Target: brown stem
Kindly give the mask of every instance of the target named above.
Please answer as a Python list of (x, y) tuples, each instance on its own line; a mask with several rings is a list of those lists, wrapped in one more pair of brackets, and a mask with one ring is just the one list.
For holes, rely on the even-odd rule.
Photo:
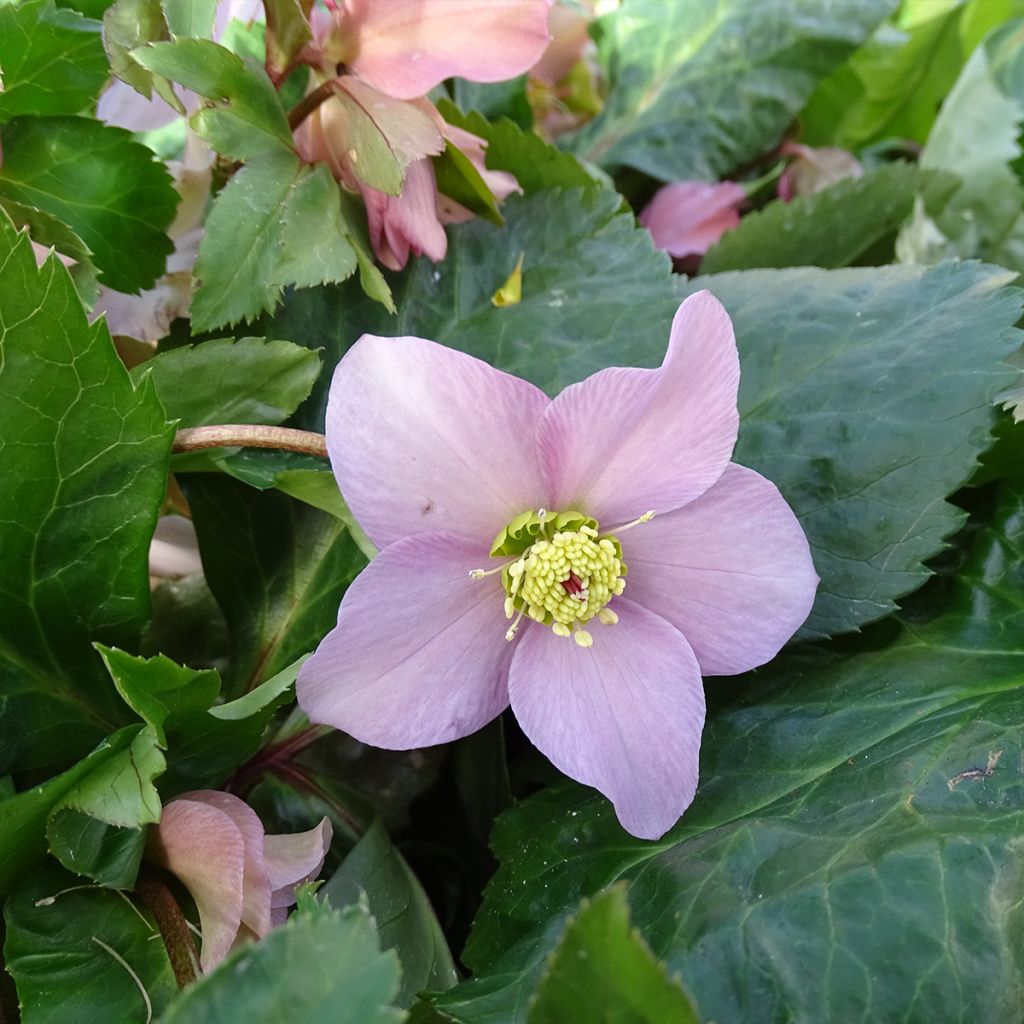
[(328, 456), (325, 435), (289, 428), (256, 425), (226, 424), (180, 429), (177, 433), (172, 448), (172, 452), (183, 452), (222, 447), (248, 447), (282, 449), (322, 457)]
[(198, 959), (195, 946), (186, 920), (171, 891), (158, 873), (147, 867), (143, 867), (136, 881), (135, 892), (152, 914), (164, 943), (178, 986), (182, 989), (196, 980)]
[(227, 787), (232, 792), (245, 793), (264, 773), (277, 771), (280, 766), (289, 762), (310, 745), (332, 731), (330, 727), (311, 725), (299, 733), (279, 743), (268, 745), (235, 771)]
[(289, 127), (293, 131), (318, 107), (335, 93), (335, 79), (330, 78), (305, 96), (289, 111), (288, 118)]

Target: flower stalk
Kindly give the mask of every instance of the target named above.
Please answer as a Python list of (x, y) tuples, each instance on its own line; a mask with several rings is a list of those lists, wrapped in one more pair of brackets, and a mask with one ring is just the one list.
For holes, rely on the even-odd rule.
[(224, 424), (180, 429), (177, 433), (171, 451), (177, 453), (224, 447), (241, 447), (279, 449), (327, 458), (326, 438), (322, 434), (290, 428), (242, 424)]

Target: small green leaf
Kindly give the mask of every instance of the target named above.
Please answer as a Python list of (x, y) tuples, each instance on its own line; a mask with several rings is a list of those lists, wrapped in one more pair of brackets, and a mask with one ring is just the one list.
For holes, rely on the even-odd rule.
[(316, 913), (296, 913), (260, 943), (243, 946), (218, 967), (185, 990), (160, 1018), (160, 1024), (279, 1024), (283, 1021), (300, 1020), (307, 1024), (400, 1024), (405, 1014), (391, 1006), (398, 984), (400, 969), (395, 955), (380, 952), (372, 923), (361, 908), (355, 907), (339, 912), (319, 907)]
[(415, 1001), (417, 993), (424, 990), (444, 991), (456, 984), (458, 977), (451, 954), (429, 900), (412, 871), (393, 845), (379, 818), (373, 823), (327, 883), (316, 894), (336, 907), (358, 905), (363, 899), (376, 925), (381, 947), (386, 950), (393, 949), (402, 967), (402, 982), (396, 1000), (397, 1005), (408, 1008)]
[(169, 39), (169, 32), (159, 0), (118, 0), (103, 15), (103, 40), (112, 73), (148, 99), (156, 87), (158, 94), (184, 115), (185, 110), (166, 78), (154, 75), (131, 56), (132, 52), (144, 44)]
[(4, 952), (6, 965), (16, 982), (23, 1024), (147, 1024), (169, 1004), (178, 990), (163, 942), (150, 918), (125, 896), (107, 889), (81, 885), (81, 881), (50, 863), (31, 876), (7, 902), (5, 909), (6, 937)]
[(279, 705), (294, 683), (301, 665), (309, 658), (308, 654), (301, 657), (271, 678), (233, 701), (210, 708), (210, 715), (225, 721), (235, 721), (247, 719), (268, 709)]
[(529, 1024), (563, 1024), (570, 1020), (614, 1022), (620, 1024), (699, 1024), (692, 1002), (677, 981), (669, 977), (664, 964), (659, 963), (638, 931), (631, 929), (625, 887), (618, 884), (582, 904), (577, 915), (567, 925), (559, 943), (547, 962), (546, 970), (537, 987), (527, 1019)]
[(0, 195), (19, 203), (41, 209), (68, 224), (92, 251), (103, 282), (118, 291), (133, 293), (151, 286), (165, 269), (166, 258), (174, 249), (165, 232), (175, 214), (178, 198), (168, 171), (147, 148), (134, 141), (129, 132), (84, 117), (21, 117), (6, 124), (3, 134), (4, 156), (0, 172)]
[(500, 226), (504, 221), (499, 211), (497, 200), (476, 168), (465, 154), (448, 140), (443, 153), (434, 160), (438, 191), (485, 219)]
[(207, 41), (213, 32), (218, 0), (161, 0), (165, 17), (171, 32), (176, 38), (196, 37)]
[(320, 372), (320, 360), (317, 354), (290, 342), (250, 337), (237, 340), (230, 338), (210, 340), (194, 346), (184, 346), (164, 352), (132, 369), (132, 378), (137, 383), (150, 376), (169, 419), (179, 421), (179, 428), (221, 423), (278, 424), (289, 417), (309, 394)]
[(261, 156), (293, 152), (293, 141), (286, 114), (274, 88), (262, 67), (253, 60), (240, 58), (222, 46), (206, 39), (183, 38), (173, 42), (153, 43), (132, 51), (132, 58), (147, 69), (198, 93), (215, 105), (198, 112), (192, 120), (193, 129), (219, 152), (236, 159), (250, 160)]
[(0, 5), (0, 122), (25, 114), (51, 115), (80, 113), (94, 101), (107, 78), (108, 70), (98, 23), (84, 18), (76, 12), (57, 8), (52, 0), (27, 0), (17, 5)]
[(312, 0), (265, 0), (267, 68), (272, 75), (282, 76), (303, 46), (312, 40), (312, 32), (308, 18), (312, 5)]
[(294, 285), (301, 288), (341, 282), (351, 276), (357, 268), (357, 256), (350, 239), (356, 229), (347, 222), (338, 187), (325, 163), (304, 169), (290, 193), (282, 215), (281, 256), (273, 280), (280, 285)]
[(913, 211), (915, 195), (922, 194), (925, 209), (938, 210), (958, 188), (959, 180), (942, 172), (925, 172), (911, 164), (893, 163), (869, 172), (860, 178), (842, 181), (812, 195), (798, 197), (787, 203), (780, 199), (743, 218), (735, 229), (725, 233), (719, 242), (708, 251), (700, 267), (703, 274), (762, 267), (817, 266), (830, 268), (848, 266), (879, 242), (892, 236)]

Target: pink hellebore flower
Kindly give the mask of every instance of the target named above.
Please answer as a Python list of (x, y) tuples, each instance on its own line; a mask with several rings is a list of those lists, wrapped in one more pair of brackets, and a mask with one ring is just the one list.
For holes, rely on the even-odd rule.
[(192, 895), (198, 909), (202, 933), (201, 968), (207, 972), (223, 960), (238, 941), (248, 937), (263, 938), (275, 924), (282, 923), (295, 899), (295, 886), (316, 877), (321, 868), (333, 833), (327, 817), (308, 832), (285, 835), (266, 835), (259, 817), (244, 801), (228, 793), (206, 790), (186, 793), (165, 805), (159, 825), (149, 834), (147, 857), (178, 877)]
[(298, 701), (308, 716), (382, 748), (403, 749), (443, 743), (470, 734), (511, 706), (526, 735), (564, 773), (607, 794), (623, 826), (637, 837), (658, 838), (673, 824), (695, 795), (704, 704), (701, 676), (743, 672), (770, 660), (805, 619), (812, 605), (817, 581), (803, 530), (773, 483), (729, 461), (737, 436), (738, 355), (729, 316), (711, 293), (703, 291), (685, 300), (674, 318), (665, 360), (659, 369), (608, 368), (550, 398), (531, 384), (467, 355), (419, 338), (362, 336), (335, 369), (327, 412), (327, 446), (342, 493), (380, 553), (347, 590), (334, 628), (298, 673)]
[(781, 154), (795, 158), (780, 176), (777, 186), (778, 196), (787, 202), (797, 196), (814, 194), (842, 180), (860, 178), (864, 173), (863, 166), (851, 153), (840, 148), (830, 147), (814, 148), (788, 141), (780, 149)]
[(740, 185), (728, 181), (715, 184), (692, 181), (681, 181), (666, 185), (659, 189), (638, 219), (651, 233), (656, 248), (666, 251), (675, 258), (704, 254), (727, 231), (736, 227), (740, 220), (739, 209), (747, 195)]
[(419, 98), (449, 77), (458, 76), (477, 82), (499, 82), (527, 71), (541, 56), (549, 41), (547, 22), (550, 0), (343, 0), (339, 5), (339, 60), (370, 85), (396, 99)]

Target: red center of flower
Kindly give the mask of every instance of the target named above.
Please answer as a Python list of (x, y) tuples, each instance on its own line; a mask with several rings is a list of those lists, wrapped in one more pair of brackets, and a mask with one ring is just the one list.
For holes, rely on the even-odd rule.
[(561, 582), (562, 586), (571, 597), (576, 597), (583, 592), (583, 588), (581, 580), (577, 577), (575, 573), (570, 572), (569, 577)]

